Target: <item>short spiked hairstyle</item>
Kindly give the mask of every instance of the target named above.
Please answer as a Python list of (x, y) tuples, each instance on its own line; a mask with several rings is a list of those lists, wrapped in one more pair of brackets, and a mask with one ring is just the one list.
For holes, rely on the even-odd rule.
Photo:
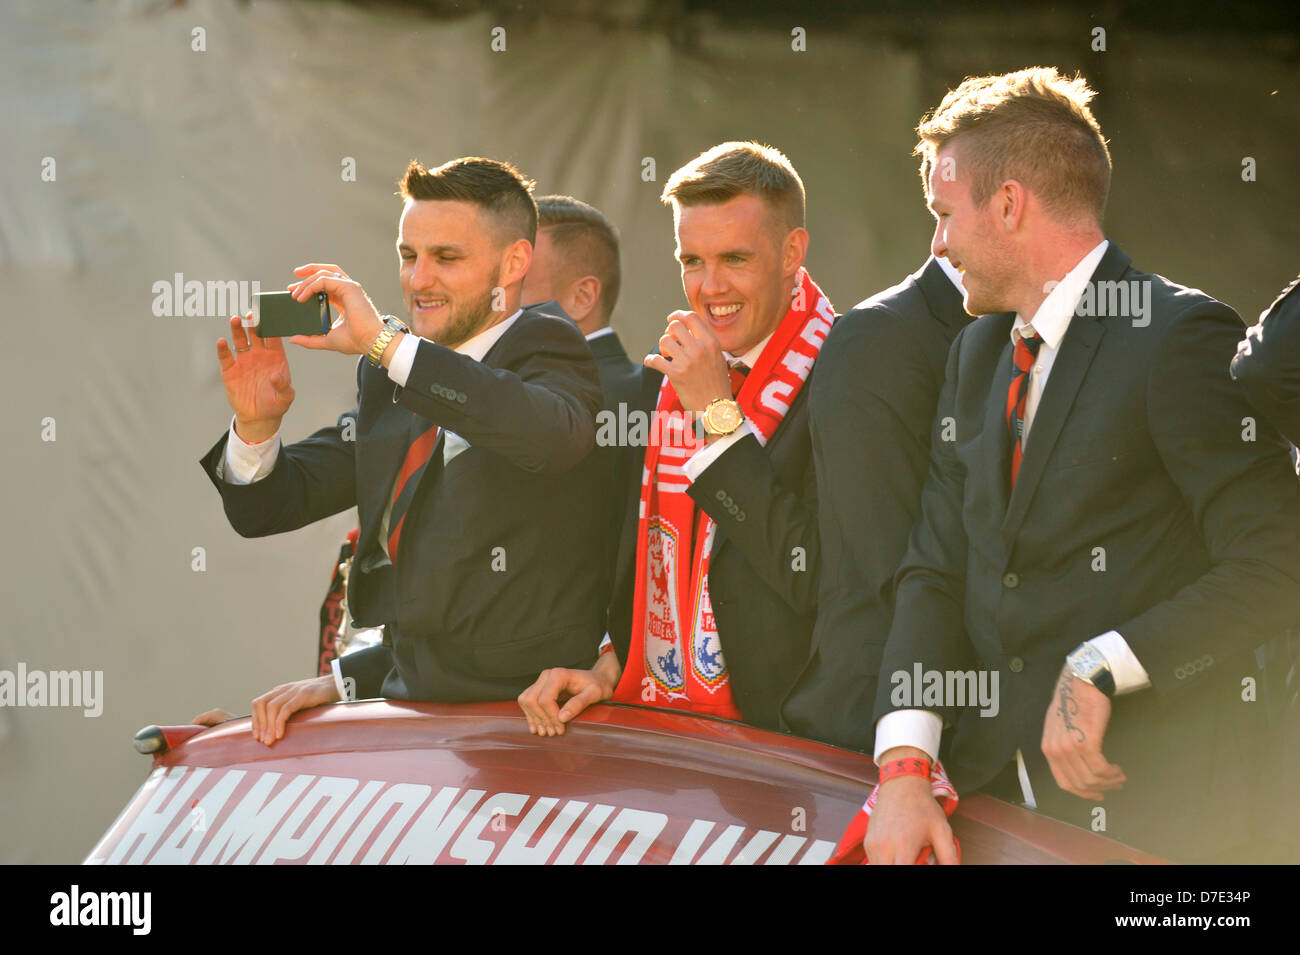
[(402, 178), (398, 181), (399, 193), (404, 199), (426, 201), (463, 201), (475, 204), (487, 214), (497, 228), (497, 238), (503, 246), (520, 238), (535, 242), (538, 219), (537, 206), (532, 194), (535, 182), (526, 178), (510, 163), (478, 157), (467, 157), (450, 161), (434, 169), (427, 169), (417, 160), (411, 160)]
[(787, 157), (775, 148), (754, 142), (733, 141), (714, 146), (674, 172), (666, 184), (660, 200), (666, 204), (693, 205), (721, 204), (742, 195), (756, 195), (767, 202), (776, 215), (775, 221), (784, 233), (805, 226), (805, 193), (802, 181)]
[(928, 195), (930, 178), (939, 150), (960, 137), (961, 161), (968, 170), (972, 201), (981, 206), (1008, 178), (1022, 181), (1039, 199), (1049, 214), (1059, 219), (1087, 213), (1102, 223), (1110, 183), (1111, 161), (1107, 144), (1088, 105), (1096, 94), (1081, 76), (1065, 77), (1054, 68), (1036, 67), (1007, 74), (968, 78), (945, 96), (938, 107), (923, 118), (917, 128), (919, 141), (914, 153), (921, 157), (921, 175)]

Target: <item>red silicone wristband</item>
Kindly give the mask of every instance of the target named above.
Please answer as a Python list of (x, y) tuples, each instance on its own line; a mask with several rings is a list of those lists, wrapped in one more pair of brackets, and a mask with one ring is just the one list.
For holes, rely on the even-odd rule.
[(879, 767), (878, 782), (882, 784), (890, 779), (901, 776), (916, 776), (929, 780), (931, 776), (931, 764), (926, 760), (918, 758), (906, 758), (891, 761)]

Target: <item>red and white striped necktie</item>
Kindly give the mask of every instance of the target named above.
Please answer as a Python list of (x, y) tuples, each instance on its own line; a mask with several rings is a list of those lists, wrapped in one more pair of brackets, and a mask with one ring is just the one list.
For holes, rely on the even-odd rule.
[(400, 538), (405, 517), (421, 478), (431, 461), (437, 447), (441, 430), (439, 426), (432, 424), (411, 443), (395, 482), (393, 504), (389, 521), (388, 554), (391, 561), (396, 564)]
[(1018, 337), (1013, 350), (1013, 375), (1008, 391), (1005, 419), (1009, 434), (1013, 443), (1010, 474), (1011, 488), (1014, 488), (1023, 455), (1024, 417), (1029, 384), (1029, 376), (1043, 340), (1029, 328), (1027, 333)]

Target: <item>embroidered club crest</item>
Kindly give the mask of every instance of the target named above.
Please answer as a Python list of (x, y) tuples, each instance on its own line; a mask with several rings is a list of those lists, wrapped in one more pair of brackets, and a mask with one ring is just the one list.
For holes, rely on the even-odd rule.
[[(708, 589), (707, 586), (699, 588), (694, 624), (691, 634), (691, 661), (694, 674), (710, 693), (716, 692), (727, 680), (727, 671)], [(715, 530), (714, 525), (709, 521), (710, 526), (704, 544), (705, 548), (711, 549)]]
[(678, 533), (669, 522), (660, 520), (649, 524), (647, 540), (648, 555), (646, 588), (647, 600), (647, 624), (645, 638), (645, 664), (659, 689), (671, 697), (683, 693), (685, 684), (679, 647), (680, 619), (677, 604)]

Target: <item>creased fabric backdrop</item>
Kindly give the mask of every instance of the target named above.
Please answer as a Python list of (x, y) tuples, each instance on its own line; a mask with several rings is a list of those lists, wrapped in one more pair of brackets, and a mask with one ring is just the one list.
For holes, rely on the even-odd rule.
[[(390, 8), (280, 2), (94, 3), (54, 0), (0, 10), (0, 273), (6, 348), (0, 433), (4, 547), (0, 562), (0, 669), (103, 670), (103, 715), (89, 719), (76, 709), (0, 708), (0, 862), (80, 861), (148, 772), (129, 739), (143, 724), (181, 722), (214, 705), (245, 714), (250, 698), (277, 683), (313, 675), (316, 616), (338, 542), (355, 520), (346, 514), (283, 537), (248, 542), (233, 534), (197, 461), (230, 421), (214, 353), (225, 315), (156, 316), (154, 282), (256, 281), (277, 289), (300, 262), (336, 261), (363, 283), (382, 310), (397, 311), (394, 180), (413, 156), (432, 165), (467, 153), (510, 159), (538, 181), (539, 192), (569, 192), (602, 208), (623, 231), (624, 292), (614, 320), (634, 356), (654, 343), (666, 312), (683, 304), (668, 215), (657, 196), (671, 170), (718, 141), (764, 139), (789, 154), (809, 188), (810, 270), (841, 310), (912, 272), (926, 257), (931, 226), (910, 152), (917, 118), (965, 75), (1046, 63), (1084, 71), (1101, 93), (1096, 109), (1117, 165), (1107, 229), (1141, 267), (1205, 289), (1252, 318), (1299, 267), (1296, 38), (1280, 35), (1267, 46), (1224, 38), (1111, 32), (1108, 53), (1090, 52), (1088, 13), (1041, 16), (1027, 26), (985, 18), (924, 24), (921, 43), (903, 43), (866, 17), (848, 31), (808, 26), (807, 53), (790, 49), (799, 15), (740, 25), (697, 14), (675, 33), (544, 16), (515, 24), (483, 13), (442, 20)], [(296, 400), (283, 433), (292, 442), (352, 407), (353, 358), (291, 351)], [(1257, 160), (1257, 182), (1241, 181), (1244, 156)], [(492, 51), (492, 27), (506, 28), (506, 51)], [(203, 27), (206, 51), (192, 50), (194, 27)], [(356, 181), (343, 179), (345, 157), (355, 160)]]

